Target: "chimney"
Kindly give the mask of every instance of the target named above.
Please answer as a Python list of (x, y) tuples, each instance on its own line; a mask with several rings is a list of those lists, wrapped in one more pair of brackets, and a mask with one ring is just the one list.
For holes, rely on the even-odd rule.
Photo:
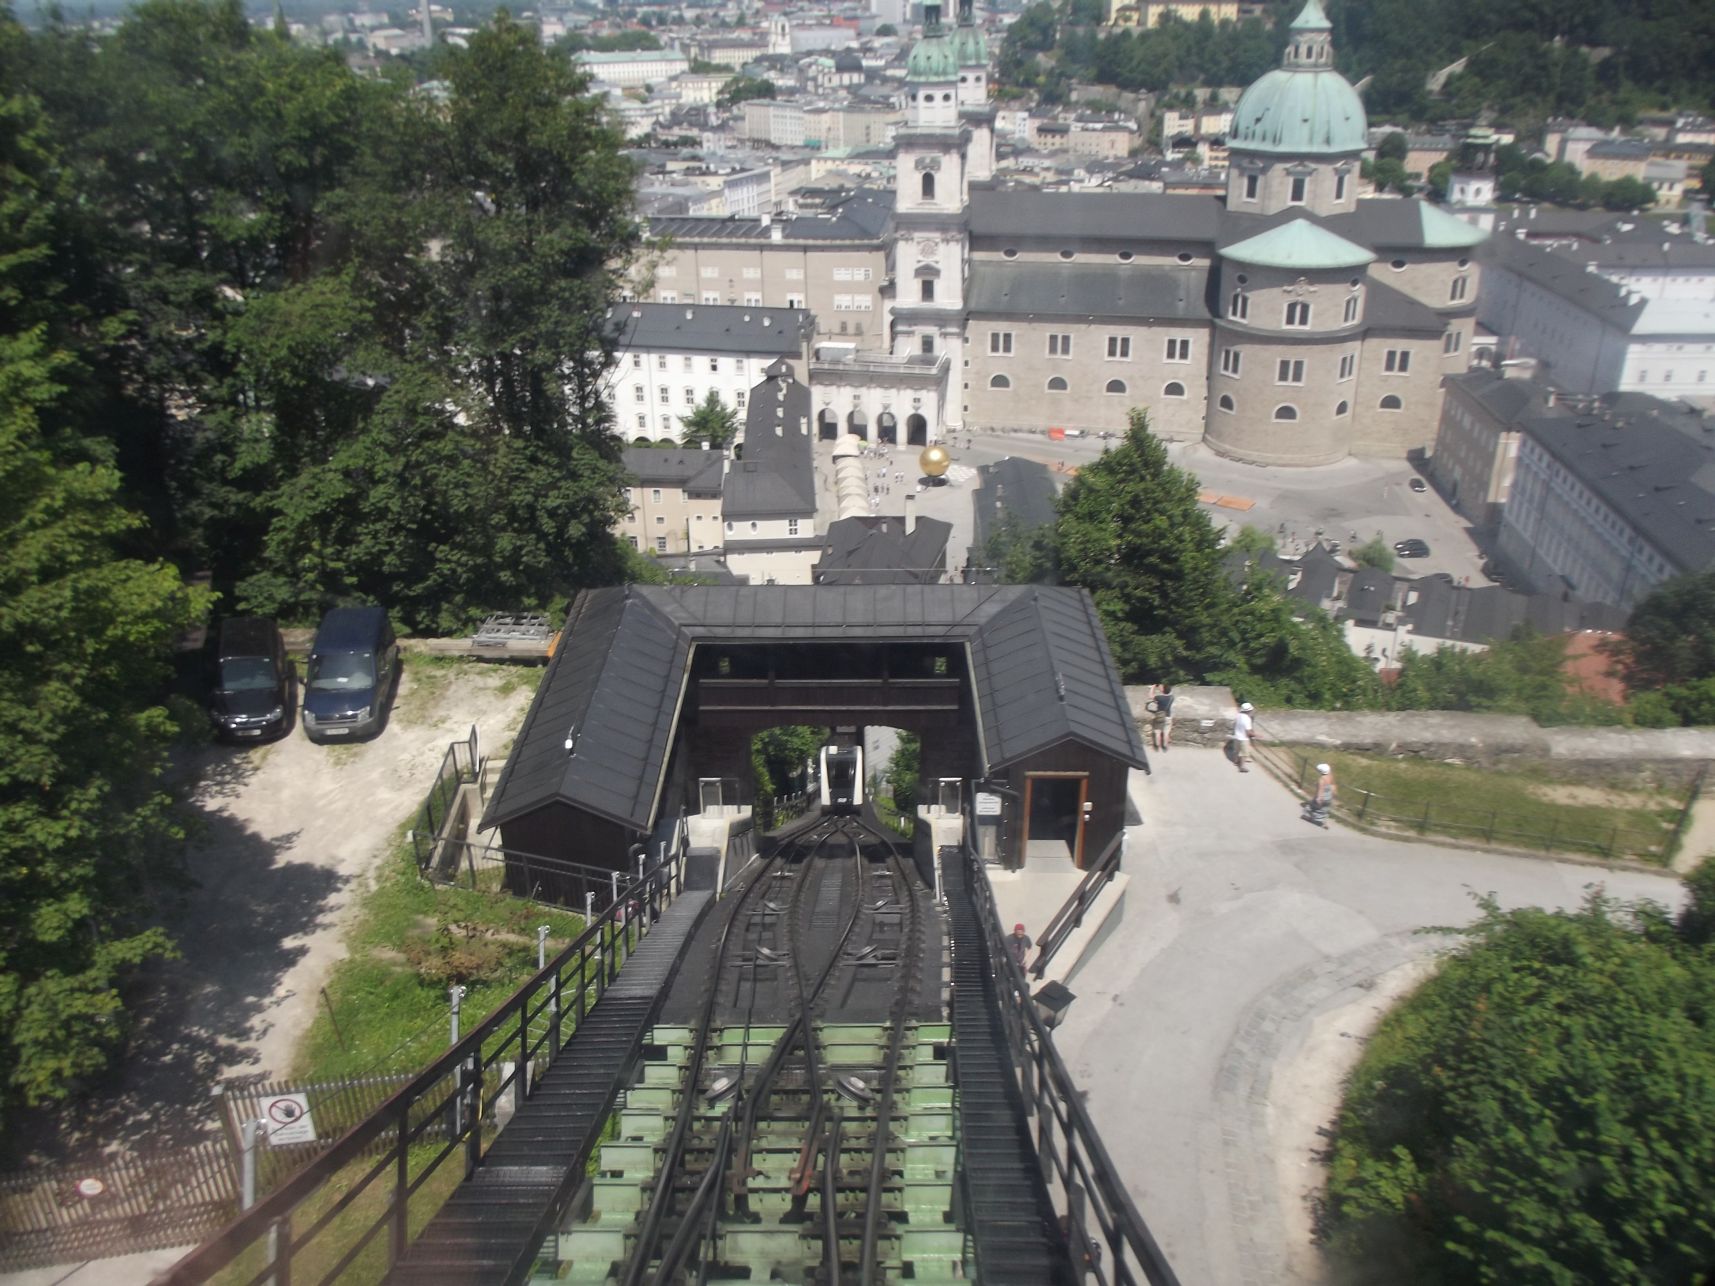
[(916, 496), (912, 494), (907, 494), (904, 499), (904, 526), (905, 534), (909, 535), (914, 533), (916, 517)]
[(774, 242), (782, 242), (784, 229), (782, 224), (772, 222), (769, 226), (770, 239)]
[(1535, 377), (1537, 364), (1536, 359), (1532, 357), (1506, 359), (1500, 363), (1500, 373), (1505, 380), (1529, 380)]

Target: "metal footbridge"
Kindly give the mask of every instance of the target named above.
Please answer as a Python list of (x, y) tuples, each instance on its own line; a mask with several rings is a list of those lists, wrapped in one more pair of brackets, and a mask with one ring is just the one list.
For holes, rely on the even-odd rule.
[(941, 907), (907, 849), (866, 819), (813, 816), (777, 834), (719, 895), (683, 847), (640, 874), (580, 936), (496, 1012), (361, 1124), (158, 1279), (159, 1283), (389, 1282), (403, 1286), (575, 1282), (622, 1286), (773, 1281), (813, 1284), (978, 1281), (1020, 1286), (1177, 1281), (1116, 1175), (1031, 1000), (1028, 981), (1004, 947), (984, 868), (972, 852), (941, 851)]

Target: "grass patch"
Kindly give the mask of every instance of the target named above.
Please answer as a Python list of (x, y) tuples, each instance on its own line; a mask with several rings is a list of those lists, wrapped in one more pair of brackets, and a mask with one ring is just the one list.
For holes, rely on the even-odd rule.
[(320, 1080), (418, 1068), (447, 1046), (449, 1005), (448, 988), (457, 980), (469, 988), (461, 1006), (461, 1024), (468, 1032), (536, 970), (536, 926), (548, 923), (550, 957), (583, 931), (583, 918), (503, 896), (428, 884), (420, 878), (402, 827), (349, 936), (349, 956), (336, 966), (326, 986), (326, 999), (294, 1057), (294, 1076)]
[(871, 801), (880, 821), (896, 833), (905, 836), (913, 835), (916, 822), (915, 811), (908, 813), (901, 811), (892, 797), (877, 793), (872, 796)]
[(496, 689), (496, 695), (500, 697), (508, 697), (520, 691), (529, 691), (533, 693), (540, 685), (546, 673), (546, 665), (534, 665), (517, 664), (508, 666)]
[[(1571, 784), (1528, 769), (1486, 769), (1423, 760), (1383, 758), (1303, 747), (1286, 747), (1295, 757), (1328, 762), (1333, 767), (1339, 791), (1336, 815), (1371, 827), (1449, 836), (1475, 842), (1613, 857), (1633, 857), (1665, 864), (1672, 835), (1684, 801), (1678, 795), (1657, 789), (1616, 790)], [(1313, 767), (1298, 784), (1307, 791), (1315, 782)]]

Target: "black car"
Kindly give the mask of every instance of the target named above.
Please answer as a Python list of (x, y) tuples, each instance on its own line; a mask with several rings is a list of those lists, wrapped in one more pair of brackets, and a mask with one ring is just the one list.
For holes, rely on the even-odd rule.
[(1428, 488), (1426, 482), (1423, 478), (1414, 476), (1409, 481), (1409, 489), (1415, 493), (1422, 493), (1426, 492)]
[(272, 618), (241, 617), (224, 620), (219, 626), (212, 662), (209, 714), (217, 737), (234, 742), (259, 741), (289, 732), (292, 724), (292, 671), (277, 624)]
[(314, 641), (305, 674), (302, 718), (306, 736), (312, 741), (349, 740), (381, 731), (398, 674), (399, 649), (385, 610), (377, 605), (334, 609), (325, 614)]
[(1396, 542), (1393, 546), (1394, 553), (1403, 558), (1420, 558), (1429, 556), (1430, 550), (1426, 542), (1416, 537)]

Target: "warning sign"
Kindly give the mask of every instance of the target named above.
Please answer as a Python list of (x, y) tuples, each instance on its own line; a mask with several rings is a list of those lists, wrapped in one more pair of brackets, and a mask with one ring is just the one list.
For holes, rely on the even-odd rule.
[(307, 1096), (301, 1093), (290, 1093), (264, 1097), (258, 1102), (268, 1141), (275, 1146), (315, 1142), (316, 1136)]

